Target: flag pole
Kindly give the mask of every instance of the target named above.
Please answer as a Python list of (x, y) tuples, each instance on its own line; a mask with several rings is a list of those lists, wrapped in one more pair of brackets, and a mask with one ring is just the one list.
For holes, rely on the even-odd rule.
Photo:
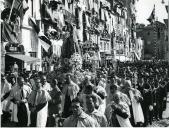
[(169, 0), (168, 1), (168, 41), (167, 48), (168, 52), (167, 50), (167, 57), (169, 63), (169, 49), (168, 51), (169, 47)]
[(157, 39), (156, 35), (157, 37), (156, 28), (157, 27), (155, 21), (155, 4), (154, 6), (154, 17), (153, 26), (154, 36), (154, 40), (153, 38), (154, 42), (154, 47), (155, 53), (154, 51), (155, 60), (157, 60)]
[(15, 0), (13, 0), (10, 12), (7, 23), (9, 23), (11, 17), (12, 11), (14, 6)]

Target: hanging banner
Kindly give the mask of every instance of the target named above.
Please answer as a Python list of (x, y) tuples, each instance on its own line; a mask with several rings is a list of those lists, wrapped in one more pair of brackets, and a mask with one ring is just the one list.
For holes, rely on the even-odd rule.
[(66, 21), (71, 24), (76, 24), (75, 17), (75, 16), (66, 10), (63, 9), (63, 12), (65, 21)]

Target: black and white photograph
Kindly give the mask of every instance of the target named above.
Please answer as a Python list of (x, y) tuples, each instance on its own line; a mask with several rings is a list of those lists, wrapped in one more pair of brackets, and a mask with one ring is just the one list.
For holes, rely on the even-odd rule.
[(0, 57), (1, 63), (0, 67), (1, 71), (0, 81), (1, 81), (0, 127), (100, 127), (169, 127), (169, 27), (169, 0), (0, 0), (0, 36), (1, 44)]

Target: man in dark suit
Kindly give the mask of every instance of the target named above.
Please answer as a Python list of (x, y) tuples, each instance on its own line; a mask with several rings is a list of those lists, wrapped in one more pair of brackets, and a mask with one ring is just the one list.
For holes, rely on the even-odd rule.
[(159, 118), (162, 119), (162, 114), (164, 110), (165, 104), (164, 104), (166, 96), (166, 92), (165, 83), (162, 79), (161, 82), (159, 84), (159, 89), (158, 87), (157, 92), (159, 96), (158, 100), (159, 102)]
[(159, 118), (159, 105), (160, 107), (159, 99), (159, 95), (158, 91), (159, 85), (158, 79), (154, 79), (154, 83), (153, 96), (153, 100), (154, 114), (155, 118), (158, 122)]
[(153, 100), (152, 89), (148, 81), (149, 77), (148, 79), (149, 74), (146, 73), (146, 75), (144, 81), (143, 88), (144, 86), (143, 95), (143, 100), (144, 98), (143, 105), (143, 110), (145, 121), (144, 126), (147, 126), (149, 122), (151, 124), (152, 124), (153, 114), (152, 110), (153, 112)]

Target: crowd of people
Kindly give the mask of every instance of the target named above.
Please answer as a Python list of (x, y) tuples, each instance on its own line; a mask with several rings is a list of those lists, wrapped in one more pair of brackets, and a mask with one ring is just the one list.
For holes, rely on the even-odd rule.
[(14, 122), (17, 126), (24, 127), (28, 126), (37, 127), (52, 127), (56, 126), (71, 127), (139, 127), (151, 125), (153, 120), (159, 120), (165, 118), (169, 118), (169, 67), (168, 63), (140, 62), (127, 62), (123, 63), (117, 63), (116, 68), (111, 65), (108, 68), (102, 67), (93, 73), (88, 70), (74, 71), (63, 74), (65, 75), (60, 74), (57, 67), (54, 68), (54, 71), (47, 73), (33, 71), (29, 72), (25, 70), (17, 76), (11, 73), (9, 74), (1, 74), (1, 110), (2, 108), (1, 117), (1, 121), (4, 125), (7, 121)]

